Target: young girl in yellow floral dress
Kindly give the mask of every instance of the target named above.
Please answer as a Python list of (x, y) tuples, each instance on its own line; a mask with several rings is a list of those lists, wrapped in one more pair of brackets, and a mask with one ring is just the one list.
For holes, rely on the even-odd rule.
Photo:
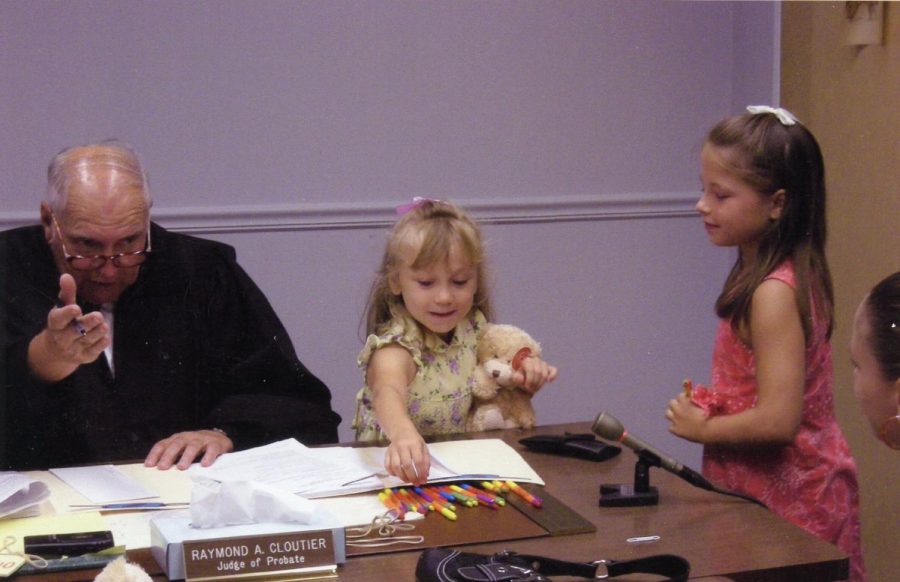
[[(365, 386), (357, 395), (357, 412), (354, 424), (358, 440), (390, 440), (384, 463), (389, 473), (414, 484), (422, 484), (429, 474), (430, 460), (423, 436), (462, 432), (472, 400), (478, 334), (490, 316), (490, 307), (486, 287), (482, 240), (478, 227), (465, 213), (449, 202), (419, 198), (397, 211), (403, 213), (390, 235), (380, 268), (371, 291), (367, 313), (367, 340), (357, 362), (365, 371)], [(533, 357), (525, 360), (515, 379), (518, 386), (532, 394), (557, 376), (557, 370), (539, 358)]]

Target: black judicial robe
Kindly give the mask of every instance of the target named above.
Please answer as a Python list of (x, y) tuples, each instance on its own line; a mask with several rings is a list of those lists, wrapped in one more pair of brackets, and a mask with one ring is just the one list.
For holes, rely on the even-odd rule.
[[(285, 330), (265, 296), (236, 261), (235, 250), (226, 244), (169, 232), (152, 223), (152, 250), (136, 281), (116, 302), (114, 324), (114, 376), (104, 354), (56, 384), (42, 384), (27, 369), (27, 345), (42, 330), (58, 292), (59, 275), (40, 225), (0, 232), (0, 284), (2, 288), (0, 379), (0, 469), (25, 470), (119, 460), (143, 460), (154, 443), (177, 432), (213, 428), (225, 429), (238, 450), (292, 437), (307, 444), (336, 443), (340, 418), (331, 408), (329, 389), (300, 362)], [(85, 314), (98, 307), (81, 304)]]

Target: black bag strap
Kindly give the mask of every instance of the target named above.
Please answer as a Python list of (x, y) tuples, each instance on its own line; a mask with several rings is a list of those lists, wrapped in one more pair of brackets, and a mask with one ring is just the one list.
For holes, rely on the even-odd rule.
[(520, 554), (513, 552), (507, 551), (494, 555), (500, 561), (504, 561), (504, 557), (509, 557), (511, 561), (516, 562), (525, 561), (540, 574), (550, 576), (555, 575), (578, 576), (591, 579), (611, 578), (633, 573), (649, 573), (665, 576), (676, 582), (686, 582), (690, 571), (690, 563), (680, 556), (665, 554), (654, 555), (642, 558), (621, 561), (609, 560), (600, 560), (586, 563), (566, 561), (533, 555)]

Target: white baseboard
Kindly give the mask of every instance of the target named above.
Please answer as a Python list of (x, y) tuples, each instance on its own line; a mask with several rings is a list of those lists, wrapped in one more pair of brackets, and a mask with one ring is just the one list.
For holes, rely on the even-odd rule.
[[(328, 203), (246, 205), (230, 205), (219, 207), (167, 207), (155, 204), (152, 214), (155, 221), (174, 231), (196, 233), (296, 231), (382, 228), (396, 220), (395, 205), (384, 202), (342, 202)], [(668, 192), (633, 194), (531, 198), (518, 199), (490, 198), (453, 200), (481, 222), (492, 223), (562, 222), (580, 220), (598, 220), (690, 216), (695, 213), (696, 193)], [(34, 213), (20, 211), (0, 213), (0, 230), (37, 223), (38, 214), (36, 208)]]

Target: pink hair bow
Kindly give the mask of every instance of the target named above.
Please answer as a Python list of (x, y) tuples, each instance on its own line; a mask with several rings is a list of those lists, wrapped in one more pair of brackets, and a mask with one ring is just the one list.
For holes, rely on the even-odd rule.
[(789, 111), (780, 107), (774, 108), (770, 106), (759, 105), (757, 106), (748, 106), (747, 111), (752, 114), (762, 114), (769, 113), (774, 114), (782, 125), (787, 126), (792, 126), (798, 123), (798, 119)]
[(402, 216), (415, 209), (420, 207), (429, 202), (434, 203), (439, 203), (442, 201), (440, 200), (422, 197), (413, 197), (412, 202), (395, 207), (396, 214)]

